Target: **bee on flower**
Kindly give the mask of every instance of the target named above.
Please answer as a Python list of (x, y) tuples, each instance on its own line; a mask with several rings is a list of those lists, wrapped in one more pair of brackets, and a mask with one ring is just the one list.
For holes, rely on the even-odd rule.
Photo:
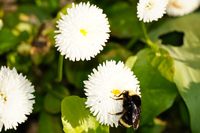
[(97, 69), (93, 69), (93, 73), (88, 76), (90, 78), (86, 81), (84, 81), (85, 89), (85, 95), (87, 96), (86, 107), (90, 107), (90, 112), (95, 116), (97, 116), (97, 120), (102, 124), (118, 127), (116, 126), (120, 125), (124, 126), (129, 127), (133, 125), (134, 129), (137, 129), (139, 124), (139, 120), (141, 109), (140, 107), (141, 103), (140, 94), (139, 82), (136, 77), (130, 69), (125, 66), (121, 61), (117, 63), (114, 61), (107, 61), (102, 65), (100, 64)]

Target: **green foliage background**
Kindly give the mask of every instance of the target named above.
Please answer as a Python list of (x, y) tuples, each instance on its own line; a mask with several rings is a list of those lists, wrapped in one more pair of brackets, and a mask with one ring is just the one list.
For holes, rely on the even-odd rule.
[[(146, 24), (148, 34), (151, 40), (159, 45), (159, 52), (148, 47), (145, 43), (141, 26), (136, 13), (137, 1), (131, 0), (91, 0), (90, 3), (94, 4), (103, 9), (108, 18), (110, 24), (111, 36), (103, 51), (93, 59), (89, 61), (72, 62), (67, 59), (63, 60), (62, 82), (58, 80), (58, 72), (59, 53), (55, 47), (54, 34), (56, 22), (60, 17), (59, 12), (66, 14), (66, 8), (71, 7), (71, 2), (78, 3), (82, 1), (46, 0), (19, 0), (6, 7), (4, 1), (1, 2), (0, 17), (3, 21), (3, 26), (0, 32), (0, 65), (5, 66), (14, 67), (29, 79), (35, 87), (35, 101), (33, 113), (28, 118), (26, 122), (18, 126), (18, 130), (9, 130), (5, 132), (14, 133), (22, 133), (36, 130), (36, 132), (43, 133), (83, 132), (109, 132), (118, 133), (125, 132), (130, 133), (134, 132), (149, 133), (168, 133), (166, 132), (196, 133), (200, 132), (200, 96), (200, 10), (182, 17), (170, 17), (166, 15), (156, 22)], [(142, 99), (142, 111), (139, 129), (135, 132), (132, 128), (112, 127), (100, 125), (94, 116), (85, 107), (85, 100), (83, 81), (87, 79), (87, 75), (91, 73), (92, 69), (97, 67), (99, 64), (107, 60), (123, 61), (134, 73), (140, 82)], [(18, 8), (10, 8), (14, 6)]]

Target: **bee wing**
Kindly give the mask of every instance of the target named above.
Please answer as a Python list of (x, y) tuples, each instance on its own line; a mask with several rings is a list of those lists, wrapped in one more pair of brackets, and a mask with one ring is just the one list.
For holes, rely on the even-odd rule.
[(141, 109), (137, 107), (134, 103), (130, 103), (132, 104), (132, 118), (133, 128), (136, 130), (138, 128), (140, 120), (140, 115)]
[(137, 109), (136, 105), (132, 102), (131, 101), (132, 109), (132, 123), (134, 123), (137, 117), (137, 114), (136, 107)]
[(133, 124), (133, 127), (135, 131), (139, 126), (140, 118), (140, 114), (137, 114), (136, 118)]

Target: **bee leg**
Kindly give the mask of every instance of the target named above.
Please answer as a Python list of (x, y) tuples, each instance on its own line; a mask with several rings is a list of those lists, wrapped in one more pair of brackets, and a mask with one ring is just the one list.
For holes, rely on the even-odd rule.
[(124, 94), (125, 90), (123, 92), (117, 96), (114, 97), (119, 97), (117, 98), (109, 97), (115, 100), (123, 100), (123, 98), (119, 98), (120, 97)]
[(120, 115), (124, 113), (122, 112), (117, 112), (119, 113), (113, 113), (115, 114), (108, 113), (111, 115)]
[[(117, 98), (109, 97), (115, 100), (123, 100), (123, 98)], [(118, 96), (117, 95), (117, 97), (118, 97)]]

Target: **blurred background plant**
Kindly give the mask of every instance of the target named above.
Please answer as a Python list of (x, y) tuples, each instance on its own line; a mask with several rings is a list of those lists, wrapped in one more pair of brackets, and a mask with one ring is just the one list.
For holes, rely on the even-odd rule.
[[(55, 47), (54, 33), (56, 22), (60, 17), (59, 12), (66, 14), (66, 8), (70, 7), (72, 2), (86, 2), (88, 1), (60, 0), (0, 0), (1, 7), (0, 12), (0, 66), (6, 65), (12, 68), (14, 67), (31, 81), (35, 87), (35, 102), (33, 112), (25, 123), (19, 125), (17, 130), (11, 130), (5, 131), (11, 133), (64, 133), (61, 118), (61, 110), (63, 114), (68, 113), (75, 108), (69, 106), (73, 103), (77, 102), (76, 109), (82, 108), (85, 99), (79, 99), (75, 96), (84, 97), (83, 82), (97, 65), (107, 60), (123, 61), (127, 66), (131, 68), (140, 81), (142, 100), (142, 107), (141, 122), (138, 130), (134, 131), (132, 128), (113, 127), (109, 129), (105, 126), (100, 126), (101, 130), (96, 126), (95, 132), (111, 132), (119, 133), (124, 132), (161, 133), (173, 132), (175, 133), (182, 132), (180, 133), (200, 132), (200, 128), (198, 123), (200, 123), (200, 96), (200, 20), (200, 11), (196, 10), (195, 12), (185, 16), (174, 18), (166, 15), (158, 21), (146, 24), (148, 33), (151, 40), (158, 43), (160, 48), (160, 52), (157, 56), (155, 52), (147, 47), (144, 41), (142, 29), (136, 13), (137, 1), (133, 0), (90, 0), (90, 3), (96, 5), (102, 9), (107, 16), (110, 24), (111, 36), (103, 51), (90, 61), (84, 61), (74, 62), (64, 59), (63, 66), (63, 78), (61, 82), (56, 81), (57, 77), (59, 53)], [(83, 113), (88, 114), (88, 110), (83, 109)], [(68, 97), (68, 102), (63, 98)], [(89, 132), (94, 132), (94, 130), (89, 130)], [(63, 105), (61, 109), (61, 100)], [(72, 97), (67, 96), (76, 95)]]

